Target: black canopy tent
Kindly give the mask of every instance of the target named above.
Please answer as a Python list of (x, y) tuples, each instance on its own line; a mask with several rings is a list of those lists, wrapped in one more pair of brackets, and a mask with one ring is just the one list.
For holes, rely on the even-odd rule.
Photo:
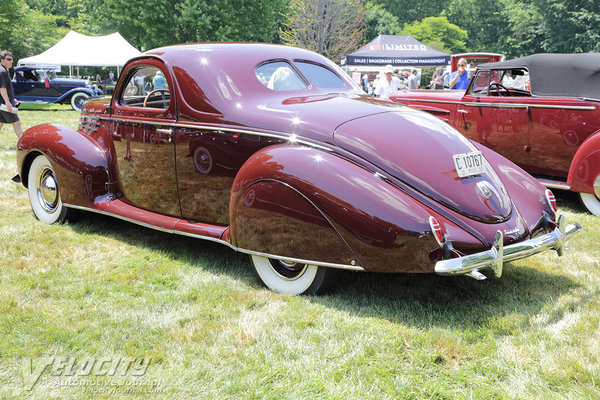
[(409, 35), (380, 35), (355, 52), (344, 57), (341, 61), (341, 65), (345, 67), (370, 67), (368, 66), (380, 67), (389, 64), (393, 66), (413, 66), (417, 67), (428, 66), (448, 65), (450, 60), (450, 55), (436, 50), (427, 46)]

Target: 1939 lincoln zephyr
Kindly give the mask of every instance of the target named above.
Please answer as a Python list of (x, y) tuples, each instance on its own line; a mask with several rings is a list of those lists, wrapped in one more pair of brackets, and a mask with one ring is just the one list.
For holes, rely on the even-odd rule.
[(580, 54), (538, 54), (502, 62), (480, 64), (466, 92), (452, 91), (421, 91), (397, 93), (390, 97), (393, 101), (425, 110), (448, 122), (467, 137), (489, 147), (517, 164), (534, 176), (547, 187), (577, 192), (583, 204), (591, 213), (600, 216), (600, 53)]
[(275, 291), (293, 294), (311, 294), (324, 290), (333, 282), (336, 269), (382, 272), (425, 272), (485, 279), (484, 270), (500, 277), (504, 263), (550, 249), (562, 255), (566, 239), (581, 228), (576, 224), (566, 225), (564, 216), (558, 216), (553, 194), (511, 162), (483, 146), (472, 143), (448, 125), (421, 111), (369, 98), (332, 62), (314, 53), (292, 47), (257, 44), (195, 44), (154, 49), (127, 62), (111, 99), (94, 99), (85, 104), (77, 131), (53, 123), (29, 128), (19, 140), (17, 154), (19, 173), (36, 216), (46, 223), (62, 222), (74, 208), (106, 214), (163, 231), (214, 241), (250, 255), (259, 280)]

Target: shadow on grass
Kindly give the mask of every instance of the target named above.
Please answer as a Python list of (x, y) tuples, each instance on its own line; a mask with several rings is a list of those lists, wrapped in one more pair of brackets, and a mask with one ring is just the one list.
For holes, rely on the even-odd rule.
[[(518, 263), (506, 263), (502, 279), (491, 279), (480, 281), (465, 277), (442, 277), (432, 274), (383, 274), (340, 271), (337, 284), (329, 294), (305, 298), (312, 303), (344, 311), (360, 317), (379, 318), (416, 327), (476, 328), (489, 325), (490, 321), (509, 316), (515, 322), (497, 328), (498, 333), (516, 328), (515, 324), (522, 322), (566, 293), (578, 288), (579, 284), (564, 276), (544, 272)], [(234, 251), (226, 246), (212, 242), (159, 232), (114, 218), (85, 212), (77, 223), (70, 225), (75, 232), (90, 234), (99, 234), (136, 246), (144, 247), (167, 255), (175, 260), (197, 266), (216, 274), (226, 274), (255, 288), (261, 287), (255, 276), (248, 256)], [(559, 264), (561, 260), (556, 255), (551, 261)]]

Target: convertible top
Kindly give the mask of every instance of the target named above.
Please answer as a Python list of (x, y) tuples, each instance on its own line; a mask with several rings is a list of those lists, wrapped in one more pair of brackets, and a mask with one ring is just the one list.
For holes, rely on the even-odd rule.
[(537, 54), (501, 62), (479, 64), (478, 70), (489, 70), (526, 68), (529, 73), (532, 95), (543, 96), (553, 96), (587, 98), (600, 100), (600, 53), (583, 53), (579, 54)]

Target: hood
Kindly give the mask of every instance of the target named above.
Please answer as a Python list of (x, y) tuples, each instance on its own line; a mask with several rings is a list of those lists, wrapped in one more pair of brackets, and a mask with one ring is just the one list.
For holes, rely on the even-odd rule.
[(484, 173), (478, 176), (459, 178), (454, 165), (453, 154), (469, 153), (477, 150), (470, 142), (454, 129), (429, 114), (411, 109), (403, 109), (396, 111), (367, 116), (349, 121), (338, 127), (334, 133), (334, 140), (337, 145), (376, 165), (391, 176), (411, 186), (422, 193), (449, 208), (474, 220), (489, 223), (503, 222), (510, 218), (512, 211), (512, 204), (507, 191), (502, 182), (486, 160)]

